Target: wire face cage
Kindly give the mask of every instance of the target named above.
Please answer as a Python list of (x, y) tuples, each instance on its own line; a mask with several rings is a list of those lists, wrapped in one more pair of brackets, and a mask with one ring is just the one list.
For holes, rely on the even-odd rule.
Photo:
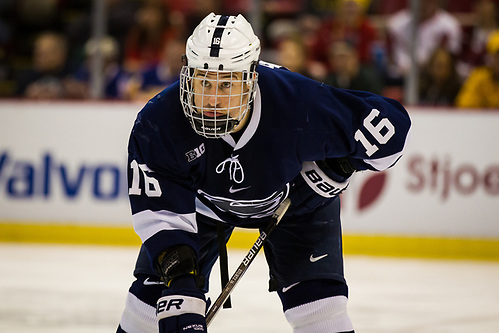
[(192, 127), (198, 134), (208, 138), (219, 138), (234, 131), (239, 123), (242, 121), (249, 110), (254, 97), (254, 93), (258, 76), (257, 71), (221, 71), (198, 69), (188, 66), (184, 66), (181, 71), (180, 76), (180, 98), (185, 115), (190, 122)]

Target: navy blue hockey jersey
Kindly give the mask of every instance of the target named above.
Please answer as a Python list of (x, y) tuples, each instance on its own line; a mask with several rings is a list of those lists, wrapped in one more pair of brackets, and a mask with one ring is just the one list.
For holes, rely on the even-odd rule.
[[(142, 240), (151, 258), (155, 258), (161, 251), (173, 245), (186, 244), (198, 251), (196, 212), (235, 226), (247, 227), (262, 226), (287, 196), (292, 196), (304, 161), (314, 161), (345, 156), (356, 170), (383, 170), (391, 166), (401, 157), (411, 126), (410, 119), (405, 109), (396, 101), (366, 92), (340, 90), (283, 69), (260, 65), (257, 91), (250, 120), (241, 136), (236, 140), (232, 134), (218, 139), (208, 139), (196, 134), (184, 115), (179, 98), (179, 83), (173, 84), (149, 101), (138, 115), (129, 140), (129, 192), (135, 230)], [(307, 213), (313, 207), (294, 199), (288, 215)]]

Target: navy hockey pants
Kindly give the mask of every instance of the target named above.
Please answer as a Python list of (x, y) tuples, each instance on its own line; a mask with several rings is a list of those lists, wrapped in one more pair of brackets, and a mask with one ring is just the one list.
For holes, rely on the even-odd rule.
[[(264, 249), (270, 272), (270, 290), (277, 290), (281, 299), (283, 295), (282, 288), (286, 288), (298, 282), (314, 280), (333, 280), (339, 285), (338, 294), (347, 296), (347, 291), (343, 269), (342, 240), (340, 217), (340, 200), (337, 199), (311, 214), (300, 216), (284, 217), (268, 238)], [(151, 307), (155, 307), (157, 300), (160, 296), (163, 286), (154, 282), (159, 280), (152, 267), (145, 249), (141, 248), (134, 273), (137, 278), (130, 289), (130, 293)], [(219, 253), (217, 238), (217, 223), (213, 220), (198, 214), (198, 233), (202, 244), (199, 255), (200, 273), (207, 279), (203, 290), (207, 291), (209, 275)], [(225, 229), (226, 240), (228, 240), (234, 228), (228, 225)], [(323, 297), (331, 296), (329, 289), (329, 294)]]

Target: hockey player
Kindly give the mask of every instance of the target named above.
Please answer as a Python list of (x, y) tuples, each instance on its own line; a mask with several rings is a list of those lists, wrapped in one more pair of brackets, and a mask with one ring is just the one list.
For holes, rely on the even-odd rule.
[(346, 188), (353, 172), (364, 170), (380, 171), (391, 167), (401, 157), (411, 125), (407, 111), (396, 101), (366, 92), (339, 90), (274, 65), (259, 62), (260, 42), (243, 16), (224, 16), (211, 13), (201, 22), (187, 40), (185, 62), (180, 74), (180, 80), (151, 99), (137, 116), (129, 141), (129, 192), (135, 230), (143, 242), (134, 273), (136, 279), (130, 289), (118, 332), (207, 332), (205, 317), (209, 274), (219, 254), (218, 240), (227, 241), (234, 227), (264, 228), (280, 203), (288, 196), (293, 204), (267, 241), (264, 253), (270, 269), (270, 286), (280, 297), (286, 318), (296, 333), (354, 332), (346, 310), (348, 292), (343, 270), (339, 193)]

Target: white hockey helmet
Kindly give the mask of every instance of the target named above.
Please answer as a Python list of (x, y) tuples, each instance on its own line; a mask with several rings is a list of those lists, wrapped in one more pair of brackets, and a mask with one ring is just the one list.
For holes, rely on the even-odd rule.
[(217, 15), (211, 13), (201, 21), (187, 41), (186, 46), (186, 63), (181, 70), (180, 79), (180, 99), (186, 116), (197, 133), (208, 138), (218, 138), (234, 131), (237, 126), (250, 109), (253, 100), (257, 77), (256, 69), (260, 52), (260, 42), (248, 21), (241, 15), (235, 16)]

